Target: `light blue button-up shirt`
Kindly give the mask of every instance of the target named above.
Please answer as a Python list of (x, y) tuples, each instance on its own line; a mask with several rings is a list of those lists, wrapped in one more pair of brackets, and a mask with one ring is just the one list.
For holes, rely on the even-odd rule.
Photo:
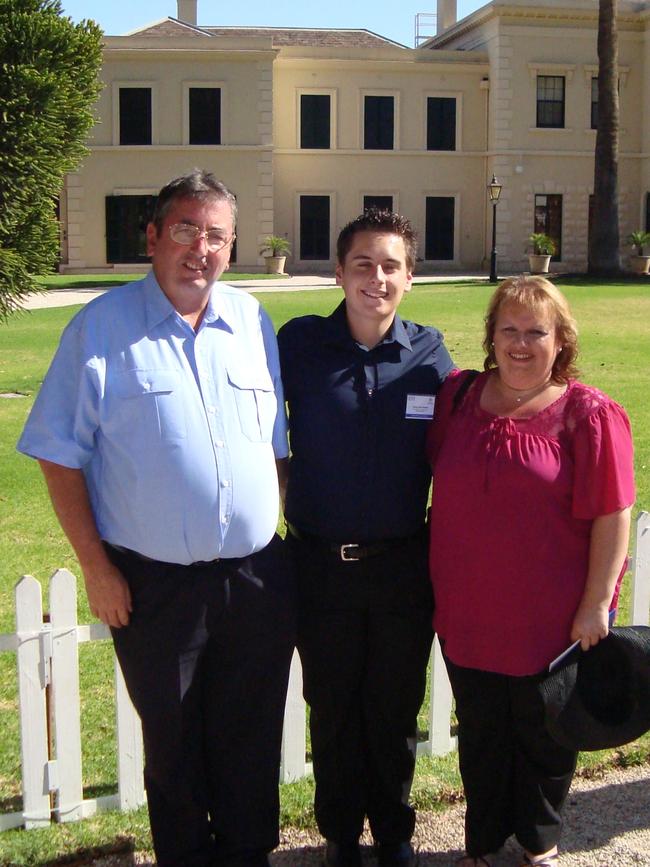
[(275, 335), (269, 317), (253, 297), (225, 283), (216, 284), (197, 332), (176, 312), (151, 273), (143, 280), (113, 289), (87, 305), (67, 326), (17, 447), (23, 453), (84, 472), (97, 526), (102, 539), (162, 561), (184, 564), (217, 558), (244, 556), (264, 547), (273, 535), (278, 519), (278, 487), (275, 460), (288, 455), (285, 412)]

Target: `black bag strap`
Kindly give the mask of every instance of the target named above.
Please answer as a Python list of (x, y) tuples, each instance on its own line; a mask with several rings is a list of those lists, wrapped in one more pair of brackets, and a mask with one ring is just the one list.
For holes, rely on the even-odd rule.
[(452, 403), (452, 415), (458, 409), (471, 385), (479, 374), (479, 370), (468, 370), (462, 382), (459, 386), (454, 395)]

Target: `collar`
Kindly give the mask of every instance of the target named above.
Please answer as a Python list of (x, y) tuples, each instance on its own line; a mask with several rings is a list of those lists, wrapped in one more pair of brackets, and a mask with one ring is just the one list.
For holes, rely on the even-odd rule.
[[(179, 315), (176, 310), (163, 291), (158, 283), (152, 269), (142, 281), (146, 314), (147, 332), (151, 331), (169, 317)], [(229, 320), (227, 308), (215, 282), (211, 289), (201, 326), (205, 325), (218, 324), (231, 332), (235, 330), (232, 324)]]
[[(351, 336), (346, 316), (345, 300), (343, 300), (326, 320), (328, 327), (328, 332), (325, 339), (330, 342), (341, 342), (359, 346), (358, 342)], [(396, 342), (411, 352), (412, 346), (404, 322), (397, 313), (386, 335), (373, 349), (389, 343)]]

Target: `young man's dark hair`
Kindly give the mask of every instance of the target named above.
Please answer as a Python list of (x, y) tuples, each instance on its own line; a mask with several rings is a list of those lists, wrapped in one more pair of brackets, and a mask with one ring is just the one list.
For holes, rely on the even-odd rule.
[(372, 207), (350, 222), (341, 230), (337, 242), (337, 260), (342, 266), (352, 245), (354, 236), (360, 232), (371, 231), (395, 234), (403, 239), (406, 256), (406, 263), (408, 270), (412, 272), (415, 266), (417, 250), (417, 234), (408, 219), (396, 213)]

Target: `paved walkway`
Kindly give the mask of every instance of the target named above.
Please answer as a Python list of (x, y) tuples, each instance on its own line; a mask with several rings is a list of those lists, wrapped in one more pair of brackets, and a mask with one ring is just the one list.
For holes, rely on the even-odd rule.
[[(275, 279), (252, 279), (233, 282), (237, 287), (256, 293), (293, 291), (305, 291), (332, 288), (337, 285), (334, 277), (320, 275), (288, 276)], [(111, 289), (74, 287), (70, 289), (50, 289), (28, 296), (23, 306), (26, 309), (35, 309), (83, 304)], [(486, 274), (473, 273), (469, 275), (417, 275), (414, 279), (414, 284), (421, 283), (443, 282), (451, 280), (486, 280)], [(119, 275), (115, 275), (115, 280), (119, 279)]]

